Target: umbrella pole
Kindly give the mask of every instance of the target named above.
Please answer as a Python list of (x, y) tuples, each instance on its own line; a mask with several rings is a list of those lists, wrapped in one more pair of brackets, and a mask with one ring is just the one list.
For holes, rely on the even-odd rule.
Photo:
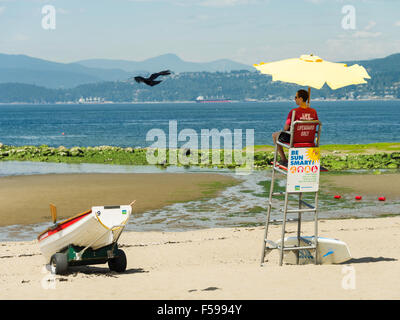
[(311, 93), (311, 89), (312, 88), (308, 87), (308, 98), (307, 102), (309, 107), (310, 107), (310, 103)]

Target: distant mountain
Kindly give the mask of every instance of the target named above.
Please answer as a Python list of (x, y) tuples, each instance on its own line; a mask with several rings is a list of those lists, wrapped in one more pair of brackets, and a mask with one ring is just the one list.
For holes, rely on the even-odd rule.
[(7, 83), (12, 82), (30, 84), (52, 88), (70, 88), (81, 84), (105, 81), (111, 81), (127, 79), (131, 74), (122, 70), (114, 69), (100, 69), (92, 68), (73, 63), (59, 63), (31, 57), (24, 55), (20, 55), (0, 54), (0, 83)]
[[(30, 57), (23, 55), (12, 55), (0, 54), (0, 102), (24, 101), (31, 102), (76, 101), (81, 98), (99, 97), (109, 101), (177, 101), (192, 100), (201, 95), (210, 98), (224, 97), (238, 100), (245, 99), (287, 99), (298, 86), (286, 84), (279, 82), (271, 82), (271, 77), (256, 72), (255, 68), (233, 62), (229, 60), (222, 60), (206, 63), (185, 62), (175, 55), (167, 54), (139, 62), (116, 60), (88, 60), (84, 66), (78, 63), (58, 63)], [(389, 99), (400, 98), (400, 54), (394, 54), (384, 58), (359, 61), (346, 61), (348, 65), (358, 64), (364, 66), (372, 77), (366, 84), (348, 87), (333, 91), (326, 87), (313, 91), (313, 97), (328, 98), (373, 98), (380, 97)], [(127, 79), (136, 74), (159, 71), (165, 69), (170, 69), (176, 73), (164, 78), (162, 84), (151, 88)], [(231, 68), (240, 69), (227, 72), (214, 72), (217, 71), (230, 70)], [(212, 70), (194, 72), (196, 68)], [(45, 89), (63, 89), (54, 91), (46, 91)], [(21, 86), (21, 84), (32, 86)]]
[(245, 70), (256, 71), (253, 67), (226, 59), (222, 59), (204, 63), (184, 61), (175, 54), (165, 54), (159, 56), (147, 59), (143, 61), (114, 60), (108, 59), (93, 59), (77, 61), (78, 64), (92, 68), (117, 69), (121, 69), (128, 72), (136, 71), (137, 72), (153, 72), (161, 70), (170, 69), (176, 73), (187, 72), (218, 72), (216, 71), (227, 72), (234, 70)]
[(118, 81), (125, 80), (137, 74), (143, 74), (167, 69), (171, 69), (174, 73), (201, 71), (215, 72), (216, 71), (227, 71), (244, 69), (248, 70), (254, 69), (246, 65), (223, 59), (205, 63), (186, 62), (182, 60), (177, 56), (173, 54), (167, 54), (145, 60), (140, 62), (119, 60), (96, 59), (80, 61), (75, 63), (61, 63), (49, 61), (24, 55), (0, 54), (0, 83), (20, 83), (29, 84), (51, 88), (71, 88), (82, 84), (106, 81)]
[(383, 58), (372, 59), (370, 60), (349, 61), (345, 61), (349, 66), (354, 64), (358, 64), (363, 66), (368, 70), (366, 71), (370, 71), (374, 73), (389, 72), (400, 72), (400, 53), (396, 53)]

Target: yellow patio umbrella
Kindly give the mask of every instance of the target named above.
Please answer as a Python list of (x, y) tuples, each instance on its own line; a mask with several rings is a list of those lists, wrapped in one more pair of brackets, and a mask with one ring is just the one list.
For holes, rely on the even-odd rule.
[(351, 85), (367, 83), (365, 79), (371, 79), (364, 67), (356, 64), (349, 67), (343, 63), (336, 63), (325, 61), (319, 57), (312, 55), (303, 55), (298, 58), (287, 59), (279, 61), (267, 63), (254, 64), (254, 67), (262, 73), (272, 75), (272, 80), (287, 82), (309, 87), (309, 97), (310, 95), (310, 87), (318, 89), (322, 88), (325, 83), (334, 90), (340, 88)]

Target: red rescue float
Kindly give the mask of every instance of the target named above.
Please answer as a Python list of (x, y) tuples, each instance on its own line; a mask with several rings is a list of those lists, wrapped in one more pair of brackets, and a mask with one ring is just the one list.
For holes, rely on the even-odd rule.
[(335, 195), (334, 198), (336, 199), (340, 199), (342, 197), (339, 195)]
[(384, 201), (387, 199), (384, 197), (379, 197), (378, 200), (380, 201)]
[(362, 198), (362, 196), (355, 196), (355, 200), (361, 200)]

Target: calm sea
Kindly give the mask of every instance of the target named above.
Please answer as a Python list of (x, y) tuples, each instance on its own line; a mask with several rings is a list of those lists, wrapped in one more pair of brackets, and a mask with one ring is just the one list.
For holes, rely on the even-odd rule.
[[(201, 129), (228, 129), (233, 133), (235, 129), (243, 129), (243, 146), (245, 142), (245, 129), (254, 129), (254, 145), (272, 144), (271, 133), (282, 129), (285, 120), (294, 103), (286, 102), (250, 103), (179, 103), (138, 104), (44, 105), (0, 105), (0, 142), (9, 145), (40, 145), (45, 144), (56, 147), (62, 145), (68, 147), (109, 145), (125, 147), (146, 147), (151, 145), (153, 141), (146, 142), (146, 133), (152, 129), (163, 129), (168, 138), (169, 120), (176, 120), (178, 133), (184, 129), (194, 129), (200, 140)], [(312, 103), (323, 123), (321, 144), (347, 144), (381, 142), (398, 142), (400, 138), (400, 101), (316, 101)]]
[[(192, 103), (166, 104), (62, 105), (0, 105), (0, 142), (9, 145), (39, 145), (46, 144), (50, 146), (92, 146), (105, 145), (141, 147), (150, 146), (154, 141), (146, 142), (146, 133), (152, 129), (162, 129), (168, 137), (170, 120), (176, 120), (178, 132), (184, 129), (193, 129), (199, 138), (202, 129), (228, 129), (232, 132), (236, 129), (254, 129), (255, 134), (254, 141), (256, 145), (271, 144), (271, 133), (281, 129), (288, 113), (295, 104), (287, 102), (272, 103), (212, 103), (198, 104)], [(267, 193), (262, 184), (270, 179), (270, 174), (262, 171), (254, 171), (250, 176), (234, 176), (242, 181), (239, 185), (225, 189), (217, 198), (173, 204), (163, 208), (146, 212), (132, 220), (127, 227), (128, 230), (145, 231), (177, 231), (204, 228), (248, 226), (264, 223)], [(358, 101), (342, 102), (314, 102), (312, 106), (317, 109), (319, 117), (323, 124), (321, 144), (345, 144), (400, 141), (400, 101)], [(0, 176), (59, 173), (126, 172), (160, 172), (160, 168), (148, 166), (125, 166), (90, 164), (74, 164), (3, 161), (0, 165)], [(399, 211), (400, 202), (377, 203), (376, 198), (366, 196), (362, 203), (355, 203), (350, 195), (344, 195), (342, 203), (332, 203), (332, 194), (321, 189), (319, 205), (320, 209), (320, 217), (376, 216), (382, 213), (395, 213)], [(35, 238), (39, 232), (48, 227), (50, 222), (30, 225), (15, 225), (0, 228), (0, 241), (30, 240)], [(163, 171), (172, 172), (217, 172), (223, 174), (234, 175), (232, 171), (196, 168), (168, 167)], [(280, 218), (279, 213), (273, 213), (273, 218)]]

